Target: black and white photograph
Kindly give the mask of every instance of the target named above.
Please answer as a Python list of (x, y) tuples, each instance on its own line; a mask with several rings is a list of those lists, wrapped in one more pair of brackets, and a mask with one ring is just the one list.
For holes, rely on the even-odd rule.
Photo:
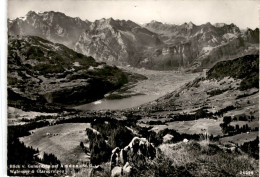
[(6, 74), (1, 76), (2, 91), (2, 109), (1, 119), (7, 121), (2, 126), (5, 132), (2, 136), (6, 139), (4, 147), (6, 154), (2, 161), (5, 165), (4, 172), (5, 176), (110, 177), (180, 177), (259, 176), (259, 41), (260, 3), (256, 0), (138, 0), (6, 0), (5, 30), (6, 40), (5, 46), (6, 54), (1, 60), (6, 62)]

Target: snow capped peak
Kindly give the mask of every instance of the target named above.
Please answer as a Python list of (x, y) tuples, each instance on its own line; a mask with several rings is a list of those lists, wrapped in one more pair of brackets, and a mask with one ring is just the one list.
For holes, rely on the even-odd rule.
[(204, 25), (208, 26), (212, 26), (213, 25), (209, 22), (208, 22)]
[(214, 26), (219, 28), (222, 27), (223, 27), (227, 24), (223, 23), (215, 23)]
[(27, 17), (27, 16), (23, 17), (19, 17), (18, 19), (23, 20), (21, 21), (26, 21)]
[(191, 21), (187, 24), (190, 25), (194, 26), (192, 25), (194, 25)]
[(162, 23), (155, 20), (153, 20), (149, 23)]
[(16, 19), (13, 18), (8, 18), (8, 22), (12, 22)]
[(190, 21), (187, 25), (188, 29), (192, 29), (195, 25)]
[(107, 23), (111, 21), (113, 18), (105, 19), (107, 18), (103, 18), (99, 20), (94, 20), (97, 22)]
[(90, 23), (92, 22), (86, 19), (85, 21), (86, 23)]

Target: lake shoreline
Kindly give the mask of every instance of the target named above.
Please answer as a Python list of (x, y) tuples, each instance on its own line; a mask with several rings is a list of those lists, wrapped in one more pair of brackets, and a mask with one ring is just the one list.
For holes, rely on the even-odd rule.
[[(128, 73), (130, 73), (133, 75), (139, 75), (143, 76), (148, 79), (139, 79), (134, 82), (130, 82), (119, 89), (105, 95), (104, 99), (96, 100), (101, 103), (97, 104), (96, 105), (96, 101), (89, 103), (72, 107), (78, 110), (109, 110), (107, 109), (115, 110), (119, 110), (137, 107), (143, 104), (146, 104), (155, 100), (177, 89), (183, 85), (191, 81), (200, 75), (202, 73), (188, 73), (176, 71), (163, 71), (149, 70), (142, 68), (123, 67), (119, 69), (121, 69)], [(110, 96), (117, 99), (109, 99)]]

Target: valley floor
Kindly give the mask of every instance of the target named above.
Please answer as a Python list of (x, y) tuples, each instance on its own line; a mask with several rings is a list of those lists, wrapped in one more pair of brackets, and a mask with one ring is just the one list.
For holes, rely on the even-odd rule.
[(200, 75), (202, 74), (200, 73), (185, 73), (181, 71), (163, 71), (149, 70), (142, 68), (124, 67), (120, 68), (131, 73), (137, 73), (146, 76), (148, 79), (140, 81), (132, 88), (128, 91), (150, 95), (158, 95), (158, 97), (165, 95), (175, 90), (186, 83), (190, 82), (191, 81)]

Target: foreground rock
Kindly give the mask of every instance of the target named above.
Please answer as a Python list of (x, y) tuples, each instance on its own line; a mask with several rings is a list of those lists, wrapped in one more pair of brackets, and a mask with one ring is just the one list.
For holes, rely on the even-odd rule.
[(111, 166), (111, 176), (130, 175), (135, 164), (142, 163), (146, 163), (147, 159), (151, 159), (155, 158), (156, 152), (156, 150), (154, 146), (145, 138), (134, 137), (128, 146), (127, 146), (122, 149), (118, 148), (118, 147), (113, 150), (112, 153), (110, 162)]

